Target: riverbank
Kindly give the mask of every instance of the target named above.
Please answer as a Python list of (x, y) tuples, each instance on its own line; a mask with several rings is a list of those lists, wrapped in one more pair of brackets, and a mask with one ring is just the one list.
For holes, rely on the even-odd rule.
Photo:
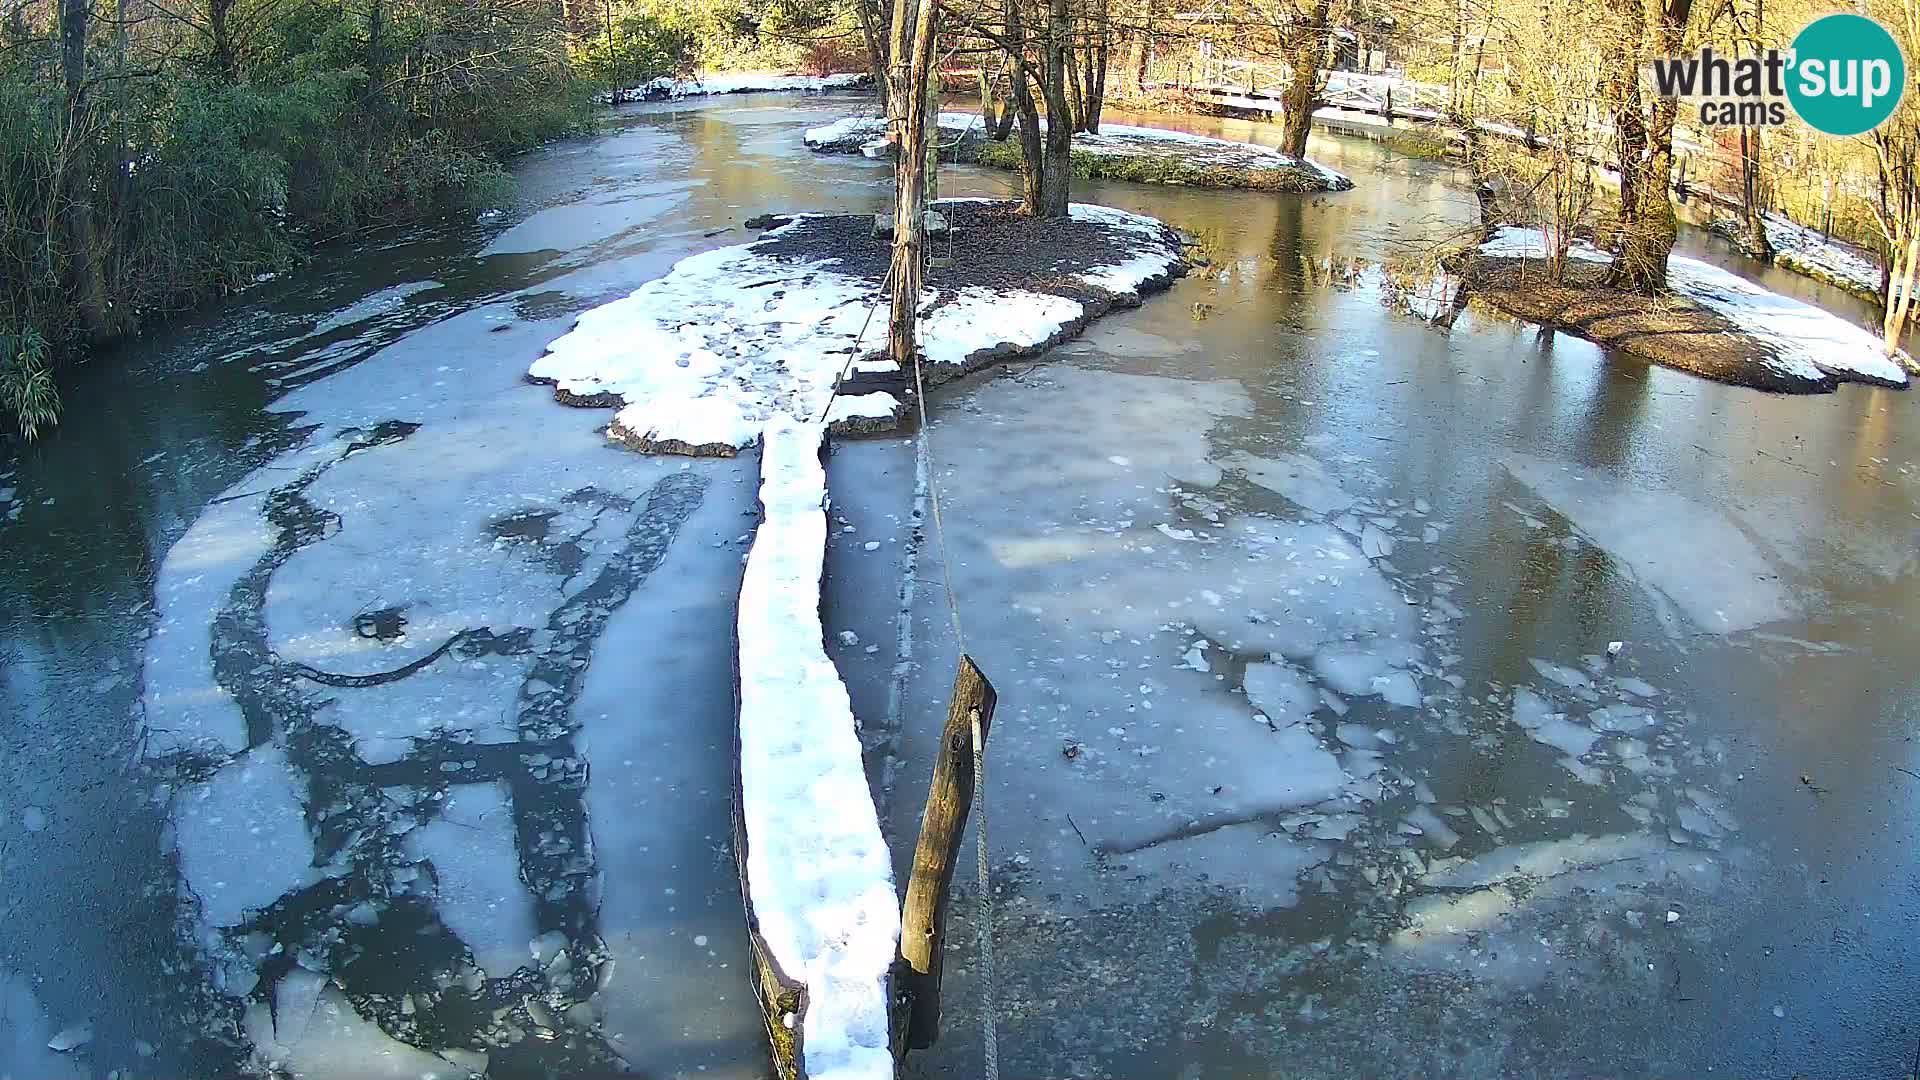
[(858, 72), (811, 75), (774, 72), (723, 72), (682, 78), (663, 76), (638, 85), (613, 91), (601, 96), (602, 103), (615, 104), (652, 100), (677, 100), (681, 98), (768, 92), (817, 92), (871, 88), (874, 81), (870, 73)]
[[(1762, 219), (1776, 264), (1813, 279), (1836, 287), (1877, 304), (1880, 299), (1881, 267), (1871, 252), (1832, 238), (1771, 211)], [(1737, 218), (1721, 218), (1710, 223), (1709, 230), (1745, 248), (1740, 239), (1745, 225)]]
[[(1266, 146), (1161, 129), (1104, 123), (1098, 133), (1074, 133), (1071, 158), (1075, 178), (1116, 180), (1216, 189), (1307, 193), (1350, 190), (1351, 178), (1309, 159), (1293, 157)], [(942, 159), (1015, 171), (1023, 164), (1018, 140), (995, 141), (987, 137), (983, 119), (972, 113), (941, 113)], [(883, 117), (847, 117), (804, 133), (807, 148), (822, 153), (856, 153), (875, 158), (889, 154)]]
[(1513, 316), (1578, 335), (1627, 355), (1722, 382), (1780, 393), (1831, 393), (1842, 381), (1905, 389), (1910, 377), (1900, 361), (1886, 357), (1876, 336), (1829, 313), (1772, 292), (1707, 263), (1677, 254), (1668, 259), (1669, 291), (1655, 298), (1616, 289), (1605, 283), (1612, 257), (1583, 241), (1574, 244), (1561, 282), (1548, 281), (1541, 232), (1505, 226), (1472, 252), (1455, 256), (1450, 263), (1467, 295)]

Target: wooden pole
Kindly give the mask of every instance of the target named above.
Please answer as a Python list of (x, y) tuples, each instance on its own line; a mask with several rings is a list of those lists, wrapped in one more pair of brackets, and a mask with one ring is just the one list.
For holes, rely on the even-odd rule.
[(902, 919), (900, 988), (907, 1003), (907, 1045), (917, 1050), (931, 1046), (938, 1038), (942, 963), (949, 892), (975, 790), (973, 723), (977, 716), (983, 744), (987, 737), (998, 695), (970, 656), (961, 656), (909, 878)]
[(893, 105), (901, 112), (897, 122), (894, 245), (891, 263), (892, 295), (889, 324), (888, 356), (907, 371), (914, 362), (917, 347), (915, 322), (922, 278), (921, 254), (926, 202), (925, 175), (929, 133), (926, 109), (926, 88), (933, 64), (936, 11), (934, 0), (917, 0), (911, 24), (904, 19), (910, 0), (896, 0)]

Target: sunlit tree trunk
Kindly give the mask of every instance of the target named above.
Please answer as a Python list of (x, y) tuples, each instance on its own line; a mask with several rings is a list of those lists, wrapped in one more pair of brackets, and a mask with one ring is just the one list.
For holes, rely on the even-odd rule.
[[(1616, 109), (1616, 123), (1621, 135), (1622, 192), (1615, 256), (1608, 280), (1616, 287), (1649, 294), (1665, 287), (1667, 261), (1677, 236), (1677, 223), (1669, 192), (1673, 167), (1673, 134), (1678, 108), (1677, 99), (1657, 96), (1636, 139), (1631, 131), (1640, 121), (1638, 76), (1639, 57), (1630, 69), (1633, 87)], [(1651, 0), (1644, 10), (1636, 0), (1622, 0), (1621, 5), (1632, 18), (1628, 25), (1630, 34), (1637, 34), (1651, 55), (1679, 55), (1693, 0)]]
[[(1761, 130), (1748, 124), (1740, 129), (1743, 223), (1745, 232), (1743, 247), (1757, 258), (1770, 261), (1774, 253), (1765, 225), (1761, 169)], [(1754, 0), (1753, 19), (1745, 35), (1748, 55), (1758, 58), (1761, 54), (1761, 40), (1764, 16), (1764, 0)]]
[(1742, 162), (1742, 200), (1744, 235), (1742, 246), (1754, 257), (1770, 262), (1774, 253), (1765, 225), (1760, 161), (1761, 133), (1757, 127), (1747, 126), (1741, 129), (1740, 135)]
[(1041, 86), (1048, 114), (1044, 143), (1045, 151), (1040, 170), (1040, 199), (1035, 216), (1045, 218), (1065, 218), (1069, 212), (1071, 169), (1071, 115), (1066, 86), (1066, 53), (1070, 46), (1069, 0), (1049, 0), (1047, 30), (1044, 38)]
[(1283, 92), (1281, 151), (1295, 157), (1304, 157), (1310, 132), (1321, 68), (1327, 59), (1332, 30), (1329, 18), (1330, 0), (1315, 0), (1312, 4), (1293, 8), (1286, 52), (1289, 67), (1288, 80)]

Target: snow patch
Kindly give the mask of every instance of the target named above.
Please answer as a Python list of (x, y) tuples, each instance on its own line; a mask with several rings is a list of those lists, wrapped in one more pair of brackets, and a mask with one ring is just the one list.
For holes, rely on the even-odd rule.
[(655, 98), (679, 98), (754, 92), (822, 91), (855, 88), (868, 82), (872, 76), (862, 72), (829, 74), (825, 76), (793, 75), (763, 72), (713, 73), (688, 79), (661, 77), (621, 93), (622, 99)]
[(212, 504), (165, 555), (154, 589), (159, 618), (145, 654), (145, 697), (146, 755), (156, 758), (180, 750), (224, 756), (247, 748), (246, 721), (236, 701), (217, 683), (210, 661), (213, 616), (225, 606), (231, 587), (272, 547), (274, 530), (262, 517), (263, 495)]
[[(887, 118), (880, 116), (847, 116), (827, 124), (807, 129), (803, 134), (803, 141), (810, 150), (823, 151), (857, 147), (872, 140), (886, 138)], [(967, 113), (941, 112), (938, 117), (938, 127), (944, 137), (964, 131), (980, 123), (981, 117)]]

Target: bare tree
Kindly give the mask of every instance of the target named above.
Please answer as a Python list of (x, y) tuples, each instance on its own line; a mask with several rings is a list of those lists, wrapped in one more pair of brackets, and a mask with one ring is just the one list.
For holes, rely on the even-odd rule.
[[(1920, 269), (1920, 106), (1914, 101), (1915, 87), (1910, 84), (1894, 114), (1870, 135), (1877, 167), (1877, 198), (1872, 209), (1882, 236), (1886, 255), (1881, 298), (1884, 306), (1882, 334), (1884, 347), (1890, 356), (1900, 350), (1912, 308), (1916, 274)], [(1888, 25), (1910, 57), (1920, 42), (1920, 0), (1893, 0), (1881, 14), (1883, 25)]]

